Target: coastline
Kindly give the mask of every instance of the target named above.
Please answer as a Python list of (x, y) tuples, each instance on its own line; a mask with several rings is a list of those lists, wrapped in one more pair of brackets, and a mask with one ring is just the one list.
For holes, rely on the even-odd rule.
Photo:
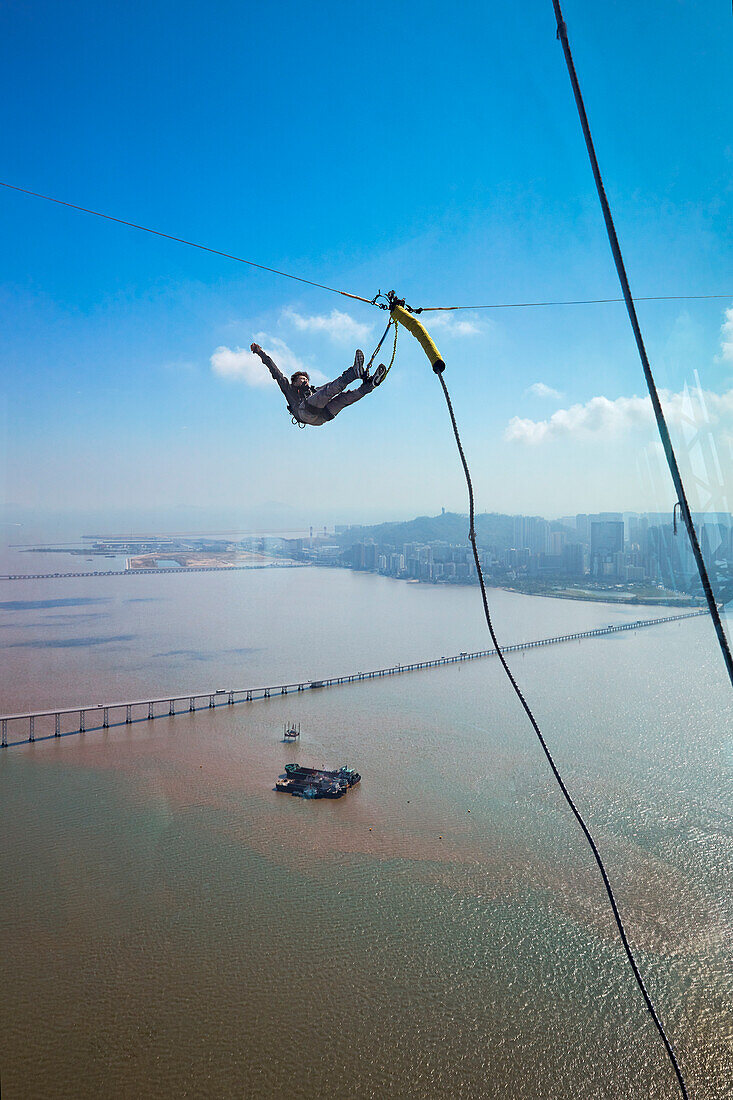
[[(536, 596), (547, 598), (572, 600), (594, 604), (603, 603), (613, 606), (664, 606), (683, 609), (698, 609), (704, 607), (704, 599), (689, 596), (677, 597), (669, 595), (656, 597), (636, 595), (627, 591), (614, 597), (609, 591), (600, 590), (598, 596), (587, 590), (580, 590), (576, 593), (566, 589), (558, 590), (530, 591), (510, 585), (492, 583), (491, 578), (485, 578), (486, 588), (500, 590), (526, 596)], [(374, 573), (387, 579), (402, 581), (406, 583), (426, 585), (434, 587), (455, 587), (466, 588), (477, 587), (478, 581), (473, 581), (450, 585), (441, 582), (427, 581), (417, 578), (393, 576), (387, 573)], [(355, 572), (365, 572), (360, 569)]]

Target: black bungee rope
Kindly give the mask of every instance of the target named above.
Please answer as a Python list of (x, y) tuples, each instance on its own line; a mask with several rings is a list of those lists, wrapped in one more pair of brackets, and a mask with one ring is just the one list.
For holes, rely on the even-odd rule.
[(621, 940), (629, 963), (650, 1015), (662, 1039), (665, 1049), (674, 1069), (684, 1100), (689, 1100), (689, 1094), (673, 1047), (666, 1033), (644, 981), (630, 945), (610, 880), (594, 838), (568, 790), (549, 749), (535, 717), (518, 684), (507, 662), (497, 637), (491, 616), (483, 573), (476, 542), (474, 493), (469, 466), (463, 448), (449, 392), (443, 376), (445, 365), (441, 359), (433, 364), (433, 369), (441, 385), (448, 411), (468, 490), (469, 504), (469, 536), (481, 592), (484, 615), (491, 639), (504, 671), (531, 724), (563, 796), (585, 836), (601, 875)]

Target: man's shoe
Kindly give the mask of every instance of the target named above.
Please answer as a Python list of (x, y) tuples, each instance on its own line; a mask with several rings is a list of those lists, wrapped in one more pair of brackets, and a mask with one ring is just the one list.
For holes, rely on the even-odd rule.
[(384, 380), (387, 374), (387, 368), (381, 363), (377, 368), (372, 377), (373, 386), (375, 387), (380, 385)]
[(354, 378), (364, 379), (366, 372), (364, 366), (364, 354), (360, 349), (356, 349), (355, 358), (353, 366)]

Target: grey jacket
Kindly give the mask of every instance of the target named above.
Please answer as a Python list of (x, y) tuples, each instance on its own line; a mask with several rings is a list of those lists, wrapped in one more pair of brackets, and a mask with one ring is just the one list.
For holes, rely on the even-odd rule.
[(288, 407), (293, 415), (297, 415), (295, 411), (300, 403), (314, 392), (313, 388), (309, 386), (303, 387), (300, 390), (296, 389), (280, 370), (271, 358), (267, 357), (263, 360), (271, 375), (278, 385), (285, 397)]
[(297, 390), (269, 357), (263, 361), (285, 397), (291, 415), (301, 423), (319, 426), (333, 418), (320, 410), (312, 409), (308, 406), (308, 399), (316, 390), (308, 384)]

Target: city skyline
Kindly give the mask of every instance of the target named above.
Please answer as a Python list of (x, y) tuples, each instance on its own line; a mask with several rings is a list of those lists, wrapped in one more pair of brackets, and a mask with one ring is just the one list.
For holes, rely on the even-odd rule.
[[(520, 586), (520, 590), (558, 592), (565, 586), (601, 590), (625, 588), (630, 595), (654, 603), (655, 588), (700, 597), (697, 567), (685, 533), (672, 515), (625, 512), (581, 513), (554, 520), (536, 516), (481, 513), (475, 517), (477, 550), (484, 575), (491, 584)], [(242, 552), (286, 558), (286, 562), (346, 568), (435, 583), (476, 583), (477, 573), (466, 527), (468, 516), (443, 510), (440, 514), (373, 526), (338, 524), (333, 528), (310, 526), (306, 532), (229, 532), (84, 536), (81, 544), (29, 546), (25, 550), (82, 555), (125, 556), (125, 572), (175, 567), (179, 570), (242, 566)], [(697, 533), (717, 597), (722, 605), (733, 599), (733, 514), (718, 513), (693, 516)], [(59, 570), (49, 576), (81, 576)]]
[[(587, 578), (597, 585), (653, 586), (695, 592), (699, 576), (688, 540), (671, 516), (628, 513), (581, 513), (555, 522), (539, 516), (476, 516), (476, 535), (482, 569), (489, 580), (544, 580), (551, 585), (562, 578), (577, 584)], [(324, 564), (350, 564), (352, 568), (427, 581), (472, 582), (477, 575), (468, 538), (456, 540), (454, 525), (451, 538), (412, 537), (400, 547), (397, 524), (393, 535), (387, 531), (380, 541), (367, 535), (338, 556), (331, 547), (314, 548), (312, 534), (308, 547), (305, 540), (284, 540), (284, 546)], [(704, 557), (722, 600), (729, 600), (729, 578), (733, 571), (733, 516), (727, 514), (694, 517)], [(352, 534), (358, 536), (360, 528), (335, 529), (345, 545)], [(403, 525), (409, 531), (421, 522)], [(450, 521), (455, 517), (443, 515), (436, 518)]]

